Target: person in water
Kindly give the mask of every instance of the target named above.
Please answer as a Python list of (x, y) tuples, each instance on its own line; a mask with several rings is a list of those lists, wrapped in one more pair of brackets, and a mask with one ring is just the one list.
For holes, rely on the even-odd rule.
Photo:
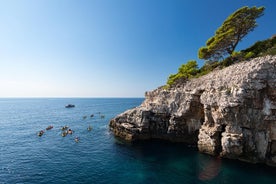
[(79, 137), (75, 137), (75, 142), (79, 142)]
[(68, 134), (72, 134), (74, 132), (70, 129), (68, 129)]

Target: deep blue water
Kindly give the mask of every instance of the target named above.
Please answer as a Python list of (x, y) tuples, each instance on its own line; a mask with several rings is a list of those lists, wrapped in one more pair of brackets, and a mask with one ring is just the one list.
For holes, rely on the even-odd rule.
[[(182, 144), (177, 144), (161, 141), (151, 141), (128, 144), (114, 138), (108, 129), (109, 120), (118, 114), (128, 109), (139, 105), (144, 99), (132, 99), (128, 98), (118, 99), (107, 98), (103, 99), (0, 99), (0, 183), (80, 183), (134, 184), (161, 183), (263, 183), (276, 183), (276, 169), (264, 166), (249, 164), (231, 160), (214, 158), (204, 154), (198, 153), (195, 149)], [(75, 133), (62, 138), (60, 128), (67, 124)], [(38, 131), (43, 129), (52, 124), (54, 129), (46, 131), (42, 137), (37, 136)], [(69, 103), (76, 104), (75, 108), (67, 109), (63, 106)], [(73, 139), (76, 135), (81, 139), (77, 144)], [(89, 124), (94, 128), (91, 132), (87, 131)], [(101, 115), (106, 116), (101, 119)], [(83, 116), (88, 116), (84, 120)], [(91, 113), (94, 117), (90, 118)]]

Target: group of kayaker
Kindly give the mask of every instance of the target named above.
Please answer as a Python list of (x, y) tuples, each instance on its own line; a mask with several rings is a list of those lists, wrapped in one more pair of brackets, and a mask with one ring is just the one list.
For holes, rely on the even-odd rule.
[[(73, 134), (74, 131), (71, 129), (66, 125), (64, 126), (62, 126), (61, 129), (62, 133), (61, 131), (61, 136), (64, 137), (68, 135), (69, 134)], [(46, 132), (43, 130), (41, 130), (36, 134), (40, 137)], [(68, 104), (68, 105), (64, 107), (68, 108), (72, 108), (76, 106), (72, 104)], [(101, 119), (105, 118), (105, 115), (101, 114), (101, 112), (96, 113), (99, 114)], [(51, 125), (50, 125), (46, 128), (46, 130), (50, 130), (54, 127)], [(92, 126), (90, 124), (87, 128), (88, 131), (91, 131), (92, 130)], [(79, 137), (76, 136), (74, 140), (76, 141), (74, 142), (79, 142)], [(92, 114), (91, 113), (90, 118), (93, 118), (94, 116), (94, 114)], [(83, 116), (83, 119), (86, 119), (87, 117), (88, 116)]]
[[(74, 131), (66, 125), (64, 127), (63, 125), (60, 129), (62, 130), (61, 135), (63, 137), (67, 136), (69, 134), (73, 134)], [(40, 138), (45, 132), (44, 130), (40, 130), (37, 134)], [(91, 131), (92, 130), (92, 126), (90, 124), (87, 128), (88, 131)], [(77, 136), (74, 138), (75, 142), (79, 142), (79, 140), (80, 140), (78, 136)], [(47, 127), (46, 130), (50, 130), (54, 127), (51, 125)]]
[[(101, 114), (101, 112), (96, 113), (99, 114), (101, 119), (104, 119), (105, 117), (105, 115)], [(86, 115), (82, 117), (84, 118), (82, 119), (85, 119), (89, 116)], [(94, 114), (92, 114), (91, 113), (90, 118), (93, 118), (94, 116)]]

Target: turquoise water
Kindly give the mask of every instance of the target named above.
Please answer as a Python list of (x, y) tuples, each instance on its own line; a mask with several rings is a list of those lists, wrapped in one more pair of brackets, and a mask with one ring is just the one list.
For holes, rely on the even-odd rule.
[[(162, 141), (150, 141), (127, 144), (114, 138), (108, 129), (109, 120), (118, 114), (141, 103), (143, 99), (135, 98), (111, 99), (113, 98), (99, 99), (0, 99), (0, 183), (84, 183), (90, 183), (127, 184), (132, 183), (136, 184), (161, 183), (276, 183), (276, 169), (264, 166), (249, 164), (231, 160), (214, 158), (207, 155), (198, 153), (196, 149), (182, 144), (174, 144)], [(67, 125), (75, 132), (62, 138), (60, 127)], [(40, 138), (36, 133), (50, 125), (54, 125), (53, 129), (46, 131)], [(77, 107), (68, 109), (63, 106), (70, 103)], [(86, 131), (89, 124), (93, 127), (92, 131)], [(77, 135), (80, 139), (78, 143), (73, 140)], [(89, 116), (94, 113), (93, 119)], [(88, 116), (84, 120), (83, 116)]]

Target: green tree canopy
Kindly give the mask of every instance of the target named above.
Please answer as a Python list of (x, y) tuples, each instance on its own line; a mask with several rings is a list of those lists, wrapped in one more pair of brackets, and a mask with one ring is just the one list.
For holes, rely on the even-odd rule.
[(200, 59), (211, 60), (217, 60), (221, 59), (225, 55), (229, 54), (231, 56), (239, 42), (250, 32), (257, 26), (256, 19), (263, 15), (264, 7), (259, 7), (253, 6), (255, 7), (250, 8), (246, 6), (239, 9), (228, 17), (223, 23), (222, 26), (217, 29), (214, 36), (207, 40), (206, 46), (200, 48), (198, 52), (198, 56)]

